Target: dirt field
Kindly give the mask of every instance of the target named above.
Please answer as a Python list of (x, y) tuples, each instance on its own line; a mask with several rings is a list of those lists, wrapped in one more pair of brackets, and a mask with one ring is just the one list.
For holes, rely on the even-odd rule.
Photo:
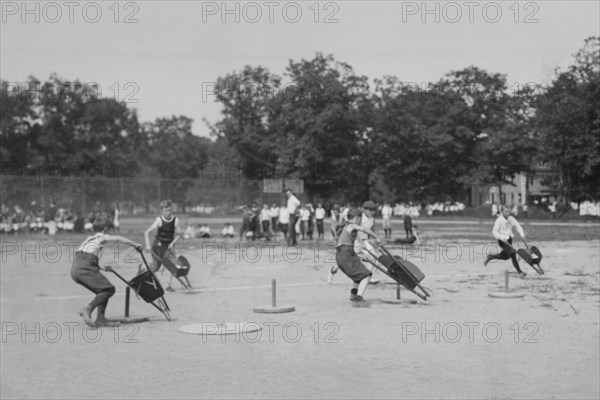
[[(600, 260), (599, 224), (550, 225), (525, 223), (525, 230), (544, 255), (542, 266), (547, 274), (540, 278), (522, 261), (522, 267), (529, 274), (524, 280), (510, 274), (510, 291), (524, 293), (523, 299), (494, 299), (487, 294), (504, 290), (504, 270), (513, 270), (509, 261), (482, 265), (483, 255), (496, 249), (490, 238), (491, 223), (428, 221), (421, 224), (426, 242), (420, 246), (389, 246), (392, 252), (408, 258), (427, 275), (423, 282), (436, 296), (426, 303), (402, 288), (400, 305), (383, 303), (396, 297), (396, 287), (381, 273), (375, 274), (383, 282), (369, 287), (367, 307), (353, 307), (349, 299), (350, 281), (339, 272), (331, 285), (327, 283), (327, 271), (335, 260), (332, 244), (303, 242), (298, 251), (278, 244), (190, 239), (178, 248), (192, 263), (190, 278), (194, 290), (185, 291), (175, 282), (176, 292), (164, 295), (171, 309), (171, 322), (145, 301), (131, 298), (131, 314), (150, 317), (150, 322), (113, 328), (86, 329), (76, 311), (94, 296), (71, 280), (69, 273), (75, 245), (84, 237), (76, 235), (49, 237), (2, 237), (1, 296), (1, 399), (174, 398), (295, 398), (310, 399), (451, 398), (596, 399), (600, 397)], [(263, 329), (253, 333), (208, 336), (184, 334), (177, 330), (183, 325), (203, 323), (210, 330), (222, 322), (246, 323)], [(100, 262), (114, 265), (120, 275), (134, 277), (139, 259), (130, 249), (107, 247)], [(271, 279), (277, 279), (277, 305), (293, 305), (297, 311), (283, 314), (254, 314), (253, 307), (271, 304)], [(106, 275), (118, 288), (108, 307), (108, 317), (124, 316), (124, 284), (111, 274)], [(141, 241), (141, 227), (149, 225), (149, 220), (125, 220), (122, 233)], [(211, 220), (213, 231), (218, 232), (225, 220)], [(169, 277), (167, 271), (159, 276), (165, 287)]]

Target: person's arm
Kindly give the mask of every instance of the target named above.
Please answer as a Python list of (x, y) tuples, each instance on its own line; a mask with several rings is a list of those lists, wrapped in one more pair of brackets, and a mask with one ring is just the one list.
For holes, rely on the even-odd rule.
[(174, 248), (175, 243), (181, 238), (181, 233), (180, 229), (179, 220), (176, 216), (175, 219), (175, 236), (172, 242), (169, 244), (168, 249), (170, 248)]
[(351, 233), (351, 232), (357, 230), (355, 231), (363, 232), (367, 234), (375, 239), (377, 243), (381, 243), (381, 241), (377, 236), (372, 230), (367, 228), (363, 228), (356, 224), (351, 224), (346, 225), (346, 229)]
[(160, 227), (161, 222), (160, 221), (160, 217), (153, 222), (153, 223), (145, 232), (144, 234), (146, 246), (146, 249), (150, 251), (151, 249), (150, 239), (149, 237), (150, 233), (156, 230)]
[(510, 217), (512, 221), (511, 221), (513, 225), (516, 229), (523, 241), (525, 241), (525, 234), (523, 229), (519, 222), (513, 217), (512, 216)]

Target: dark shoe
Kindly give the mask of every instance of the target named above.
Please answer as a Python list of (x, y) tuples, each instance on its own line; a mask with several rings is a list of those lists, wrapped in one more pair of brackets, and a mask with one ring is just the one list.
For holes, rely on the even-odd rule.
[(328, 283), (332, 283), (333, 277), (337, 272), (337, 269), (334, 269), (334, 267), (331, 267), (328, 274)]
[(351, 301), (356, 302), (360, 302), (364, 301), (364, 298), (362, 296), (358, 295), (354, 295), (354, 297), (351, 297)]

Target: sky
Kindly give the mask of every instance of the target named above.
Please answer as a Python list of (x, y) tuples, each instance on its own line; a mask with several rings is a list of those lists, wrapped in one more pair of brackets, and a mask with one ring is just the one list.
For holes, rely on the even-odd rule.
[(217, 78), (242, 69), (245, 65), (266, 67), (270, 72), (283, 76), (290, 61), (310, 60), (319, 52), (351, 65), (356, 73), (374, 79), (391, 75), (403, 82), (423, 84), (437, 81), (449, 72), (474, 65), (494, 73), (506, 73), (509, 86), (518, 87), (529, 83), (550, 84), (556, 68), (564, 69), (573, 62), (573, 56), (589, 36), (600, 36), (600, 1), (592, 1), (337, 1), (113, 1), (62, 1), (1, 1), (0, 79), (16, 84), (23, 83), (30, 74), (43, 81), (53, 73), (65, 80), (99, 85), (103, 96), (123, 101), (137, 110), (140, 121), (150, 122), (157, 118), (184, 115), (194, 119), (193, 134), (208, 136), (210, 131), (203, 119), (213, 123), (220, 119), (220, 107), (210, 89)]

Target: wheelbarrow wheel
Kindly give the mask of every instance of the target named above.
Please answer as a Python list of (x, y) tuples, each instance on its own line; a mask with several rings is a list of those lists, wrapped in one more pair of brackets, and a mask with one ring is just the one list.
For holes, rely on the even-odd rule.
[(434, 294), (432, 290), (424, 286), (421, 286), (421, 287), (423, 291), (429, 299), (434, 297)]

